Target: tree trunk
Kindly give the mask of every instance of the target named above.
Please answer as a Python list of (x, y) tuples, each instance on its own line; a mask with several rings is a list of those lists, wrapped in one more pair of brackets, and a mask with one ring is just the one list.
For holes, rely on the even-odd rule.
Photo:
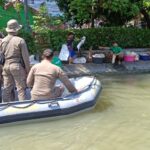
[(94, 19), (95, 13), (94, 6), (92, 6), (91, 19), (91, 28), (94, 28)]
[(30, 30), (29, 25), (29, 20), (28, 7), (28, 0), (24, 0), (24, 13), (25, 17), (26, 25), (25, 27), (28, 32)]
[(147, 24), (147, 26), (150, 30), (150, 16), (145, 9), (141, 9), (141, 12), (144, 16), (145, 20)]
[(91, 28), (94, 28), (94, 17), (92, 13), (91, 20)]

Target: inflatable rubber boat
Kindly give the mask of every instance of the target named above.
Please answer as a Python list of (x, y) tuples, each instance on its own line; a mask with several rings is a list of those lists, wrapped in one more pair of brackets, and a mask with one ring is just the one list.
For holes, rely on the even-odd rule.
[(42, 100), (28, 100), (21, 102), (15, 101), (17, 102), (4, 103), (0, 104), (0, 124), (22, 121), (28, 120), (46, 118), (51, 117), (51, 118), (69, 115), (76, 113), (93, 108), (95, 105), (98, 97), (102, 89), (101, 82), (94, 77), (88, 76), (84, 76), (86, 77), (82, 77), (72, 78), (70, 79), (77, 89), (80, 89), (80, 92), (71, 94), (65, 89), (63, 96), (56, 99)]

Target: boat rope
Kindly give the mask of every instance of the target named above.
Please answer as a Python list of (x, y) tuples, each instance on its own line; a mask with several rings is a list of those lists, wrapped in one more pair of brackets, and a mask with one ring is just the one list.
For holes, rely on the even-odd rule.
[(29, 107), (35, 104), (36, 102), (34, 99), (31, 103), (25, 106), (21, 106), (21, 108), (19, 105), (19, 107), (15, 105), (12, 105), (11, 107), (19, 109), (23, 109), (22, 108), (24, 109)]
[(21, 106), (21, 108), (19, 105), (19, 107), (15, 105), (10, 104), (12, 103), (7, 103), (4, 107), (0, 108), (0, 111), (7, 109), (9, 107), (20, 109), (23, 108), (27, 108), (31, 106), (37, 102), (34, 100), (32, 101), (31, 102), (31, 103), (25, 106)]
[(90, 84), (85, 86), (86, 87), (82, 87), (84, 88), (78, 92), (72, 93), (64, 97), (59, 97), (56, 99), (50, 99), (42, 101), (40, 100), (32, 100), (28, 105), (24, 106), (18, 106), (11, 103), (8, 103), (3, 106), (5, 107), (0, 107), (0, 111), (2, 111), (8, 108), (9, 107), (15, 108), (18, 109), (24, 109), (29, 107), (35, 104), (50, 104), (56, 102), (60, 100), (70, 100), (70, 97), (78, 95), (86, 91), (94, 85), (96, 85), (96, 81), (94, 84), (93, 82), (95, 81), (95, 77), (93, 77), (93, 79)]

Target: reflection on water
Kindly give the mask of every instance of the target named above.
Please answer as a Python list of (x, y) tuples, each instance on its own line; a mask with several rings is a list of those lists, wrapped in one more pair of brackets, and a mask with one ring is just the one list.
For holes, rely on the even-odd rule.
[(142, 74), (144, 75), (112, 76), (97, 76), (102, 82), (103, 86), (103, 90), (95, 109), (91, 111), (87, 112), (74, 116), (63, 119), (50, 121), (43, 121), (36, 123), (27, 123), (19, 125), (15, 125), (3, 126), (0, 127), (0, 150), (28, 150), (26, 149), (38, 150), (50, 149), (57, 150), (101, 150), (149, 150), (150, 148), (150, 92), (150, 74)]

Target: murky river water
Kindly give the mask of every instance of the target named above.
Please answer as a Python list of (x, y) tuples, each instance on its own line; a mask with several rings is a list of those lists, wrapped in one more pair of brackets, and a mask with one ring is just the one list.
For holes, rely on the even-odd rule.
[(141, 75), (115, 76), (101, 76), (97, 77), (102, 81), (103, 86), (103, 90), (95, 109), (91, 111), (67, 118), (58, 120), (48, 121), (44, 121), (36, 123), (29, 123), (18, 125), (4, 126), (0, 127), (0, 150), (67, 150), (150, 150), (150, 75), (146, 74)]

